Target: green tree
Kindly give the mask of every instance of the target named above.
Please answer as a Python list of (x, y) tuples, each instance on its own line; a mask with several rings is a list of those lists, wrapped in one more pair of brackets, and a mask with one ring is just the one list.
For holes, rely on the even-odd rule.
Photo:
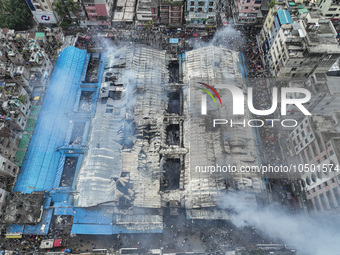
[(11, 4), (10, 0), (0, 0), (0, 13), (2, 14), (7, 13), (11, 11)]
[(54, 9), (61, 18), (64, 19), (65, 17), (69, 20), (71, 20), (70, 14), (66, 4), (65, 1), (61, 0), (60, 0), (56, 2), (55, 1)]
[(27, 99), (27, 95), (20, 95), (18, 98), (18, 100), (25, 104)]
[(274, 7), (276, 3), (274, 2), (276, 1), (272, 0), (269, 4), (269, 7), (272, 8)]
[(30, 24), (31, 26), (32, 19), (32, 15), (25, 1), (19, 0), (0, 0), (1, 1), (9, 1), (10, 4), (5, 8), (10, 8), (10, 15), (7, 14), (9, 13), (4, 13), (0, 11), (0, 27), (3, 28), (7, 28), (14, 29), (18, 31), (27, 29)]
[(69, 11), (70, 11), (76, 15), (78, 21), (79, 19), (79, 4), (75, 2), (72, 0), (67, 0), (67, 3), (66, 3), (68, 7)]
[(153, 25), (153, 21), (149, 20), (151, 21), (147, 21), (145, 24), (145, 28), (149, 30), (151, 29)]

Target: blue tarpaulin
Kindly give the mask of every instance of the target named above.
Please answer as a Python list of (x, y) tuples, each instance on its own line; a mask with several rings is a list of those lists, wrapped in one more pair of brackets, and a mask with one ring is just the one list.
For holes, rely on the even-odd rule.
[(170, 38), (170, 41), (168, 42), (173, 43), (175, 44), (179, 42), (179, 39), (177, 38)]

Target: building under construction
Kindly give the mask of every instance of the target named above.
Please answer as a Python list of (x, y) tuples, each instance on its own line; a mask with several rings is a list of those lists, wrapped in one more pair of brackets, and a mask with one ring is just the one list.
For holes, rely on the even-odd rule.
[(218, 90), (223, 102), (223, 106), (208, 105), (208, 115), (201, 115), (201, 104), (202, 90), (198, 89), (202, 82), (218, 88), (218, 84), (233, 84), (244, 90), (246, 86), (242, 75), (243, 69), (239, 54), (224, 48), (209, 46), (178, 55), (178, 59), (174, 61), (163, 51), (139, 46), (130, 45), (109, 48), (103, 53), (90, 53), (70, 46), (60, 52), (47, 94), (14, 191), (26, 194), (45, 194), (39, 222), (23, 222), (19, 224), (3, 221), (10, 224), (6, 234), (47, 234), (50, 224), (62, 217), (73, 223), (71, 234), (159, 233), (163, 231), (163, 221), (166, 210), (173, 218), (181, 212), (186, 213), (188, 219), (228, 219), (230, 211), (223, 209), (221, 198), (234, 190), (247, 190), (241, 194), (250, 203), (256, 203), (264, 188), (261, 177), (256, 173), (238, 173), (197, 171), (197, 166), (232, 165), (238, 167), (245, 164), (255, 165), (259, 163), (253, 129), (246, 127), (212, 127), (213, 118), (231, 118), (232, 99), (226, 91)]

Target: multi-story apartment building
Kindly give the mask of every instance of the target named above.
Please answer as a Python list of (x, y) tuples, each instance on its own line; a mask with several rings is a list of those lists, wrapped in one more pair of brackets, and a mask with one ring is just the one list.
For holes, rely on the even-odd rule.
[(263, 0), (234, 0), (234, 18), (236, 23), (241, 24), (253, 24), (262, 19), (261, 7), (262, 1)]
[[(117, 0), (115, 5), (112, 22), (113, 24), (122, 25), (128, 24), (133, 22), (134, 20), (136, 4), (136, 1), (134, 0)], [(159, 9), (155, 10), (158, 11), (158, 10)], [(158, 14), (155, 15), (158, 16)]]
[(178, 0), (174, 1), (161, 1), (160, 6), (160, 23), (163, 24), (175, 27), (180, 26), (181, 26), (182, 22), (183, 10), (183, 1), (179, 1)]
[(186, 22), (188, 27), (208, 28), (216, 26), (216, 6), (218, 1), (216, 0), (187, 0), (187, 9)]
[(273, 76), (282, 79), (288, 79), (297, 78), (304, 79), (314, 73), (322, 73), (327, 72), (340, 56), (340, 46), (336, 38), (337, 34), (331, 21), (320, 16), (318, 12), (309, 12), (305, 17), (293, 22), (292, 24), (288, 23), (280, 27), (278, 32), (269, 50), (269, 54), (268, 61), (270, 70)]
[[(5, 208), (6, 203), (6, 199), (5, 199), (8, 194), (8, 193), (4, 188), (6, 187), (1, 187), (0, 190), (0, 218), (3, 214), (3, 212)], [(1, 185), (1, 181), (0, 184), (0, 186), (2, 186), (4, 185)]]
[(319, 7), (322, 13), (325, 17), (330, 18), (334, 21), (338, 21), (340, 18), (340, 1), (338, 0), (320, 0), (319, 3)]
[(292, 154), (298, 157), (298, 165), (303, 167), (305, 171), (301, 174), (301, 184), (302, 188), (306, 193), (307, 198), (310, 202), (311, 206), (317, 211), (322, 211), (329, 210), (333, 211), (339, 208), (340, 204), (340, 194), (339, 177), (340, 171), (339, 167), (340, 151), (340, 129), (339, 125), (340, 117), (340, 112), (335, 112), (330, 116), (315, 115), (307, 117), (291, 132), (289, 139), (292, 150)]
[(265, 20), (263, 24), (263, 27), (260, 32), (257, 36), (257, 40), (260, 47), (260, 49), (264, 54), (265, 52), (264, 56), (266, 56), (266, 54), (272, 46), (273, 42), (276, 37), (277, 34), (281, 27), (286, 25), (287, 24), (292, 24), (293, 22), (289, 11), (284, 9), (285, 5), (278, 5), (278, 4), (271, 8), (270, 8)]
[[(340, 109), (340, 77), (334, 76), (328, 76), (323, 73), (315, 73), (305, 81), (294, 80), (289, 82), (288, 87), (293, 88), (303, 88), (308, 89), (311, 93), (311, 99), (306, 103), (304, 103), (304, 107), (313, 115), (317, 114), (324, 115), (330, 115), (332, 112)], [(294, 105), (292, 104), (287, 106), (287, 114), (285, 117), (299, 121), (306, 116)], [(290, 96), (292, 98), (298, 98), (305, 97), (305, 95), (297, 93), (291, 93)]]
[(106, 27), (106, 28), (111, 26), (111, 22), (113, 10), (113, 6), (114, 2), (113, 0), (106, 0), (108, 1), (102, 0), (84, 0), (83, 2), (88, 19), (94, 23), (92, 24), (95, 24), (102, 27)]
[(53, 1), (49, 0), (25, 0), (28, 5), (31, 11), (36, 22), (40, 24), (55, 24), (58, 22), (56, 13), (54, 11), (53, 5)]
[(19, 169), (17, 165), (16, 165), (6, 158), (4, 156), (0, 155), (0, 176), (8, 178), (13, 178), (17, 176), (19, 171), (18, 171)]
[(136, 10), (136, 18), (138, 22), (143, 23), (149, 21), (156, 21), (158, 18), (158, 13), (159, 1), (157, 0), (138, 0)]
[[(47, 83), (53, 68), (53, 65), (44, 49), (49, 45), (48, 40), (44, 33), (17, 33), (14, 31), (6, 29), (0, 29), (0, 86), (0, 154), (4, 157), (10, 160), (14, 160), (24, 128), (25, 129), (29, 116), (31, 108), (31, 97), (32, 93), (38, 94), (43, 91)], [(51, 35), (59, 34), (51, 31)], [(37, 93), (34, 92), (38, 89)]]
[(57, 1), (62, 2), (64, 2), (68, 12), (66, 15), (68, 19), (69, 18), (74, 21), (84, 21), (86, 18), (85, 12), (83, 8), (82, 4), (80, 0), (71, 0), (76, 3), (77, 3), (79, 8), (77, 12), (72, 11), (72, 9), (69, 5), (66, 0), (25, 0), (28, 5), (34, 17), (35, 21), (39, 23), (40, 24), (55, 24), (62, 20), (63, 17), (60, 17), (56, 11), (55, 4)]

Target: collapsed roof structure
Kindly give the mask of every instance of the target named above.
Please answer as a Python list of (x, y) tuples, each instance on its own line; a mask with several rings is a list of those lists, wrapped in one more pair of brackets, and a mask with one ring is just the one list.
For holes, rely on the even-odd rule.
[[(49, 123), (49, 129), (39, 124), (27, 154), (34, 161), (28, 160), (24, 166), (16, 184), (15, 191), (26, 193), (34, 191), (44, 191), (48, 193), (43, 206), (46, 216), (69, 215), (73, 217), (72, 234), (84, 234), (151, 233), (162, 232), (164, 209), (170, 209), (170, 215), (178, 215), (178, 208), (184, 208), (189, 219), (228, 219), (230, 213), (220, 207), (220, 198), (230, 191), (244, 189), (260, 195), (264, 188), (259, 173), (219, 173), (197, 172), (195, 166), (227, 165), (258, 164), (253, 131), (248, 127), (228, 127), (212, 128), (212, 118), (231, 118), (231, 99), (226, 90), (218, 89), (224, 103), (223, 107), (209, 106), (209, 115), (201, 116), (201, 90), (197, 89), (198, 82), (204, 82), (218, 88), (218, 84), (233, 84), (243, 89), (245, 85), (241, 72), (242, 68), (238, 53), (221, 47), (209, 46), (178, 55), (179, 61), (171, 61), (164, 51), (133, 45), (108, 48), (102, 55), (88, 53), (71, 47), (62, 52), (46, 97), (52, 101), (44, 103), (40, 123)], [(63, 106), (57, 114), (47, 112), (55, 104)], [(57, 137), (49, 134), (57, 125), (62, 125)], [(252, 203), (256, 202), (256, 195), (244, 195)], [(88, 70), (97, 70), (95, 80), (85, 78), (94, 74)], [(63, 84), (53, 84), (59, 82), (56, 76), (63, 73)], [(41, 134), (51, 142), (39, 143)], [(76, 67), (75, 72), (63, 72), (65, 68), (71, 71), (73, 63)], [(27, 180), (22, 176), (31, 176)], [(39, 174), (44, 173), (48, 178)], [(57, 124), (51, 122), (55, 119)]]
[[(222, 47), (208, 46), (185, 53), (186, 58), (183, 64), (184, 83), (189, 84), (188, 97), (186, 109), (185, 132), (185, 144), (189, 149), (189, 156), (187, 162), (185, 188), (186, 192), (185, 201), (185, 206), (188, 216), (194, 219), (228, 219), (229, 212), (219, 209), (221, 203), (220, 199), (229, 191), (242, 190), (252, 191), (252, 195), (243, 193), (245, 199), (250, 203), (256, 203), (255, 194), (261, 195), (264, 188), (259, 173), (223, 172), (217, 172), (204, 171), (206, 166), (234, 166), (239, 170), (241, 166), (250, 165), (256, 165), (260, 162), (256, 152), (253, 130), (249, 127), (237, 126), (232, 127), (225, 125), (213, 128), (213, 119), (235, 119), (231, 112), (233, 100), (229, 91), (223, 88), (223, 84), (234, 85), (244, 90), (247, 86), (242, 76), (242, 66), (239, 53)], [(202, 92), (199, 88), (201, 83), (209, 84), (217, 89), (224, 106), (217, 107), (212, 104), (208, 105), (208, 115), (201, 115), (201, 102)], [(249, 119), (250, 115), (247, 111), (244, 117)]]

